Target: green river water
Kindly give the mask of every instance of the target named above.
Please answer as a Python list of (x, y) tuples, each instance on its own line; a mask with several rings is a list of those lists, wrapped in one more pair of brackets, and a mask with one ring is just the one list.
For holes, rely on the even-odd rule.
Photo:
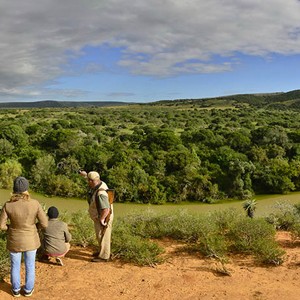
[[(179, 210), (185, 210), (191, 213), (203, 213), (211, 211), (227, 209), (231, 208), (243, 211), (242, 205), (243, 201), (229, 201), (215, 204), (200, 204), (189, 203), (173, 204), (157, 205), (122, 203), (115, 203), (114, 206), (115, 217), (123, 216), (131, 212), (142, 212), (149, 209), (155, 211), (164, 213)], [(46, 197), (42, 195), (34, 193), (31, 193), (31, 197), (37, 199), (41, 204), (45, 204), (46, 207), (55, 206), (61, 211), (75, 212), (81, 210), (87, 210), (88, 206), (87, 201), (84, 199), (67, 198), (53, 197)], [(300, 203), (300, 191), (286, 195), (266, 195), (253, 197), (257, 200), (257, 208), (255, 214), (257, 216), (264, 216), (270, 214), (274, 209), (274, 205), (278, 202), (287, 202), (293, 204)], [(2, 189), (0, 189), (0, 205), (2, 205), (10, 198), (11, 191)]]

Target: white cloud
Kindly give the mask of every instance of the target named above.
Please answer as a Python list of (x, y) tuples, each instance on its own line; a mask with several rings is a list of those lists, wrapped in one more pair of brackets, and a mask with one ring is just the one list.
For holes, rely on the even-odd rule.
[[(13, 94), (29, 86), (37, 86), (71, 71), (67, 68), (68, 58), (83, 55), (81, 51), (86, 45), (96, 46), (104, 44), (123, 48), (123, 55), (118, 64), (127, 68), (134, 74), (157, 76), (171, 76), (183, 73), (204, 73), (228, 71), (232, 69), (236, 53), (265, 56), (275, 53), (287, 55), (300, 53), (300, 2), (296, 0), (283, 1), (279, 0), (135, 0), (128, 1), (120, 0), (99, 1), (95, 0), (44, 0), (34, 1), (0, 0), (0, 92)], [(74, 72), (103, 70), (102, 66), (89, 62), (86, 67), (79, 70), (75, 68)], [(213, 61), (215, 56), (225, 58), (220, 62)]]

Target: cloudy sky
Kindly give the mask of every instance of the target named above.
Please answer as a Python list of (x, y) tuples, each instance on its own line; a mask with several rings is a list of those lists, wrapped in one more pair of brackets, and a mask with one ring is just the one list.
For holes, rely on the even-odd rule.
[(300, 89), (300, 0), (96, 0), (0, 0), (0, 102), (52, 100), (77, 101), (104, 101), (149, 102), (166, 99), (201, 98), (244, 93), (276, 92)]

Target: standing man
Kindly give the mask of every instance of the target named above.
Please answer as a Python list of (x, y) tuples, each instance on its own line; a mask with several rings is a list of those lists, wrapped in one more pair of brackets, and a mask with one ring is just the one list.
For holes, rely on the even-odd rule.
[(96, 236), (99, 246), (99, 252), (93, 253), (94, 259), (93, 257), (92, 262), (105, 262), (109, 261), (111, 252), (111, 237), (113, 218), (113, 205), (109, 203), (108, 195), (106, 191), (108, 188), (106, 183), (100, 180), (100, 176), (98, 172), (92, 171), (87, 174), (85, 171), (80, 171), (80, 175), (87, 178), (89, 187), (91, 188), (91, 191), (89, 201), (89, 214), (94, 223), (94, 225)]

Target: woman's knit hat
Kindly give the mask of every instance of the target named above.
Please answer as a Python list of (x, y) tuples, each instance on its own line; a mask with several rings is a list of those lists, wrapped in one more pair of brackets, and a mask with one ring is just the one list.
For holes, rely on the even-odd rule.
[(24, 177), (18, 176), (20, 177), (15, 178), (13, 185), (13, 192), (19, 194), (17, 193), (22, 193), (26, 191), (28, 191), (29, 185), (29, 184), (28, 180)]
[(50, 206), (47, 212), (47, 214), (50, 219), (54, 219), (58, 217), (59, 213), (57, 208), (55, 206), (51, 206), (51, 208)]

